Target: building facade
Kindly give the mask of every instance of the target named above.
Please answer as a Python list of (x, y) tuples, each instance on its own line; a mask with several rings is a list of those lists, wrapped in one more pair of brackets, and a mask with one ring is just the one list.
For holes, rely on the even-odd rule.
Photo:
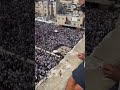
[(76, 16), (67, 14), (66, 15), (60, 14), (58, 15), (57, 16), (57, 25), (67, 26), (71, 27), (82, 28), (86, 27), (84, 25), (84, 22), (85, 16), (83, 15)]
[(62, 4), (60, 2), (52, 0), (51, 1), (49, 0), (42, 0), (44, 1), (40, 1), (36, 3), (35, 4), (35, 10), (36, 14), (37, 14), (42, 17), (56, 17), (58, 13), (60, 8), (62, 7)]
[(68, 4), (72, 3), (72, 0), (58, 0), (63, 4)]
[(71, 27), (82, 28), (86, 27), (84, 25), (84, 20), (85, 16), (81, 10), (80, 9), (80, 4), (79, 0), (56, 0), (58, 1), (52, 0), (44, 0), (37, 2), (35, 5), (35, 11), (37, 15), (38, 13), (38, 16), (45, 18), (49, 18), (45, 20), (51, 20), (55, 21), (57, 25), (67, 26)]
[(81, 11), (80, 4), (79, 0), (72, 0), (70, 0), (75, 2), (73, 2), (68, 4), (68, 3), (64, 6), (63, 11), (65, 8), (65, 13), (61, 13), (57, 15), (57, 25), (67, 26), (72, 27), (81, 28), (85, 28), (85, 23), (84, 22), (85, 16), (83, 12)]

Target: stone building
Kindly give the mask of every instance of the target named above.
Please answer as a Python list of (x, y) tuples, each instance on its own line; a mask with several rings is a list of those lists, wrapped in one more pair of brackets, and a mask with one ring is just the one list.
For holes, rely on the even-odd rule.
[(67, 15), (62, 14), (58, 14), (60, 15), (57, 15), (57, 25), (67, 26), (71, 27), (82, 28), (86, 27), (84, 25), (84, 20), (85, 16), (83, 14), (76, 16), (78, 15), (73, 15), (65, 14)]
[(40, 1), (36, 3), (35, 4), (35, 10), (36, 14), (37, 14), (42, 17), (56, 17), (57, 13), (58, 15), (59, 10), (62, 6), (62, 4), (60, 2), (52, 0), (42, 0), (44, 1)]
[[(67, 26), (72, 27), (81, 28), (85, 28), (84, 20), (85, 16), (83, 12), (81, 10), (80, 4), (78, 0), (74, 0), (75, 1), (72, 3), (66, 4), (66, 6), (64, 6), (63, 10), (65, 10), (65, 13), (61, 13), (57, 15), (57, 25)], [(74, 1), (72, 0), (70, 0), (72, 1)]]

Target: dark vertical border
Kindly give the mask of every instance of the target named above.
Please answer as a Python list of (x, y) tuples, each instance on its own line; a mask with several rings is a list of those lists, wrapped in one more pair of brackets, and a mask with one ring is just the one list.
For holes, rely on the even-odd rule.
[(35, 29), (34, 31), (35, 9), (35, 1), (33, 0), (3, 0), (1, 1), (0, 2), (0, 90), (34, 90), (35, 86), (34, 77), (34, 52), (35, 52), (34, 48), (35, 44), (34, 39), (34, 35)]

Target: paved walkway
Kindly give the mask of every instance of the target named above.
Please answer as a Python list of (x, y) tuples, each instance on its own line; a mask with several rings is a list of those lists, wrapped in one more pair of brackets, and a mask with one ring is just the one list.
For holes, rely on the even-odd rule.
[(35, 49), (37, 49), (47, 53), (53, 55), (57, 57), (61, 57), (51, 52), (45, 50), (36, 46), (35, 45)]

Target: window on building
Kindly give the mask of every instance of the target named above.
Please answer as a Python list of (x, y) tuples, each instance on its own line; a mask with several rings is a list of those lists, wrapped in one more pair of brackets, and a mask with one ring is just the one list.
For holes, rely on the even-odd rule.
[(64, 20), (64, 18), (61, 19)]
[(46, 16), (46, 13), (43, 15)]
[(80, 19), (77, 20), (80, 21)]
[(74, 27), (76, 24), (77, 23), (74, 23)]
[(80, 24), (81, 27), (84, 25)]

